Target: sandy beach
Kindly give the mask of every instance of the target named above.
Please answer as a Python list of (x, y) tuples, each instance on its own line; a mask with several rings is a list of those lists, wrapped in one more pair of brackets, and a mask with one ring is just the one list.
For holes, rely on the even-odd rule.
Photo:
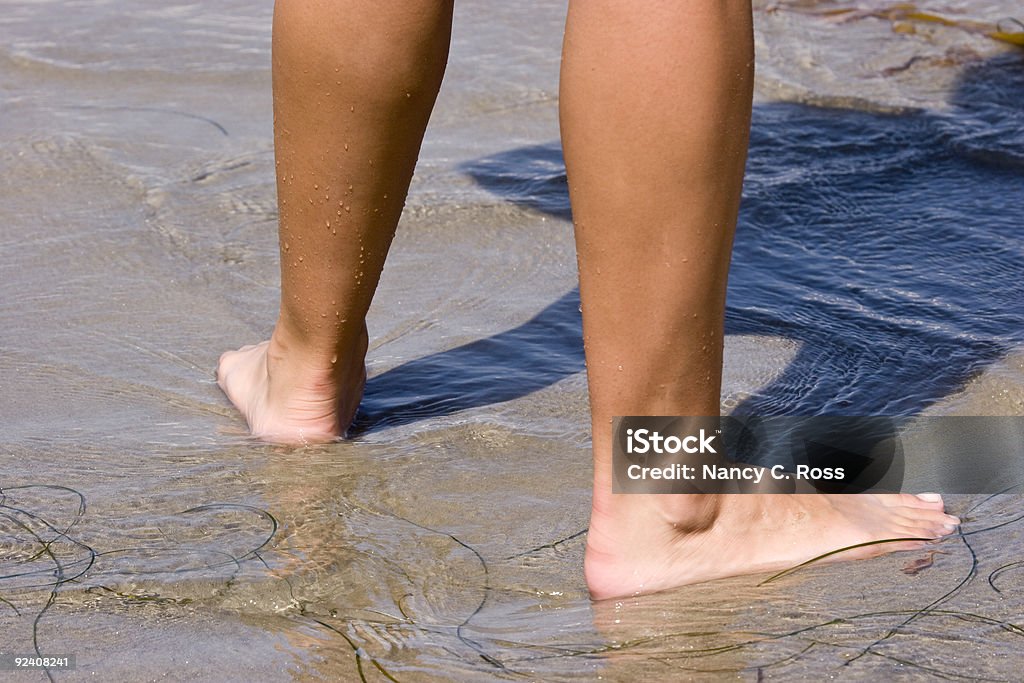
[[(253, 442), (214, 380), (219, 353), (268, 337), (277, 312), (278, 274), (270, 74), (271, 2), (0, 1), (0, 598), (0, 653), (75, 655), (76, 669), (0, 674), (5, 680), (342, 681), (611, 680), (906, 680), (924, 678), (1019, 681), (1024, 641), (1024, 499), (1019, 492), (947, 496), (947, 509), (964, 520), (961, 531), (925, 552), (805, 569), (777, 578), (745, 576), (622, 601), (592, 603), (581, 570), (590, 499), (590, 438), (571, 219), (558, 137), (558, 73), (564, 2), (457, 4), (450, 62), (400, 227), (370, 317), (369, 382), (352, 441), (292, 450)], [(755, 2), (758, 77), (750, 158), (729, 291), (722, 412), (739, 414), (1024, 415), (1024, 245), (1020, 225), (1024, 164), (1024, 52), (985, 33), (1021, 7), (1012, 1), (922, 2), (917, 15), (882, 2), (794, 2)]]

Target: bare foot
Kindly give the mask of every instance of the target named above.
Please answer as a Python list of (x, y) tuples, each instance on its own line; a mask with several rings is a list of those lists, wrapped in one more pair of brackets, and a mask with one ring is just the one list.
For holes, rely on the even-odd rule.
[(596, 599), (636, 595), (732, 576), (784, 570), (840, 548), (887, 539), (911, 539), (856, 548), (821, 559), (825, 562), (864, 559), (895, 551), (920, 549), (926, 542), (952, 533), (960, 520), (943, 512), (943, 502), (937, 494), (785, 495), (734, 494), (714, 496), (692, 495), (607, 495), (597, 497), (592, 514), (585, 559), (585, 576), (592, 596)]
[(270, 340), (224, 353), (220, 359), (217, 371), (218, 385), (245, 418), (253, 435), (263, 440), (276, 443), (304, 444), (331, 441), (343, 436), (353, 420), (362, 396), (366, 377), (364, 360), (368, 341), (365, 326), (356, 344), (347, 354), (334, 351), (318, 353), (302, 350), (299, 345), (286, 342), (278, 327)]

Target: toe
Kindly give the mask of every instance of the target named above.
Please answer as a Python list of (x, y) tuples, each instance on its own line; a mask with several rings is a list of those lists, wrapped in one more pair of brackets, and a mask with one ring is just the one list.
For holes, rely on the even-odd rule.
[(942, 520), (920, 520), (915, 524), (907, 524), (907, 530), (915, 537), (922, 538), (937, 539), (952, 534), (957, 529), (956, 525), (948, 523)]
[(911, 496), (906, 496), (911, 499), (906, 504), (915, 507), (920, 507), (939, 510), (944, 509), (944, 503), (940, 494), (936, 493), (922, 493)]
[(955, 532), (959, 523), (958, 518), (933, 510), (913, 510), (911, 514), (901, 515), (901, 524), (906, 528), (915, 530), (915, 532), (931, 538), (939, 538)]

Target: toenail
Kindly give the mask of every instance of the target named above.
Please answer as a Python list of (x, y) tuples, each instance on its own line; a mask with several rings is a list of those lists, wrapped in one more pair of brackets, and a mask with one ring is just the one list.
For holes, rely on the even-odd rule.
[(946, 530), (951, 531), (951, 532), (956, 530), (956, 525), (952, 524), (945, 524), (943, 525)]
[(922, 493), (917, 495), (917, 497), (922, 500), (928, 502), (941, 502), (942, 499), (940, 494), (936, 493)]

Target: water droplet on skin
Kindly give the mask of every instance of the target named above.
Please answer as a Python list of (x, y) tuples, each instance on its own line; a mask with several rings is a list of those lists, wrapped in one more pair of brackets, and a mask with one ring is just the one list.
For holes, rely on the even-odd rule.
[(345, 143), (344, 146), (344, 150), (347, 151), (348, 151), (349, 147), (347, 143)]
[(326, 227), (328, 227), (328, 229), (331, 225), (330, 220), (326, 220)]
[(298, 259), (299, 262), (301, 262), (305, 259), (304, 258), (303, 256), (299, 256)]
[(348, 186), (348, 191), (351, 192), (353, 191), (353, 185), (351, 184), (349, 185)]
[(314, 184), (314, 190), (319, 189), (319, 188), (318, 184)]
[(336, 364), (337, 360), (337, 356), (336, 354), (332, 356), (331, 362), (332, 364)]
[(328, 317), (326, 312), (323, 313), (321, 313), (321, 317), (324, 318)]
[(336, 234), (336, 229), (332, 228), (332, 235), (336, 235), (337, 233)]
[(283, 246), (284, 251), (287, 252), (290, 248), (290, 247), (289, 243), (285, 242)]
[(354, 106), (350, 106), (350, 112), (354, 112)]
[(347, 205), (343, 207), (346, 212), (350, 212), (351, 211), (351, 207), (349, 205)]
[(618, 365), (617, 367), (618, 371), (622, 371), (623, 370), (623, 366), (622, 365)]

